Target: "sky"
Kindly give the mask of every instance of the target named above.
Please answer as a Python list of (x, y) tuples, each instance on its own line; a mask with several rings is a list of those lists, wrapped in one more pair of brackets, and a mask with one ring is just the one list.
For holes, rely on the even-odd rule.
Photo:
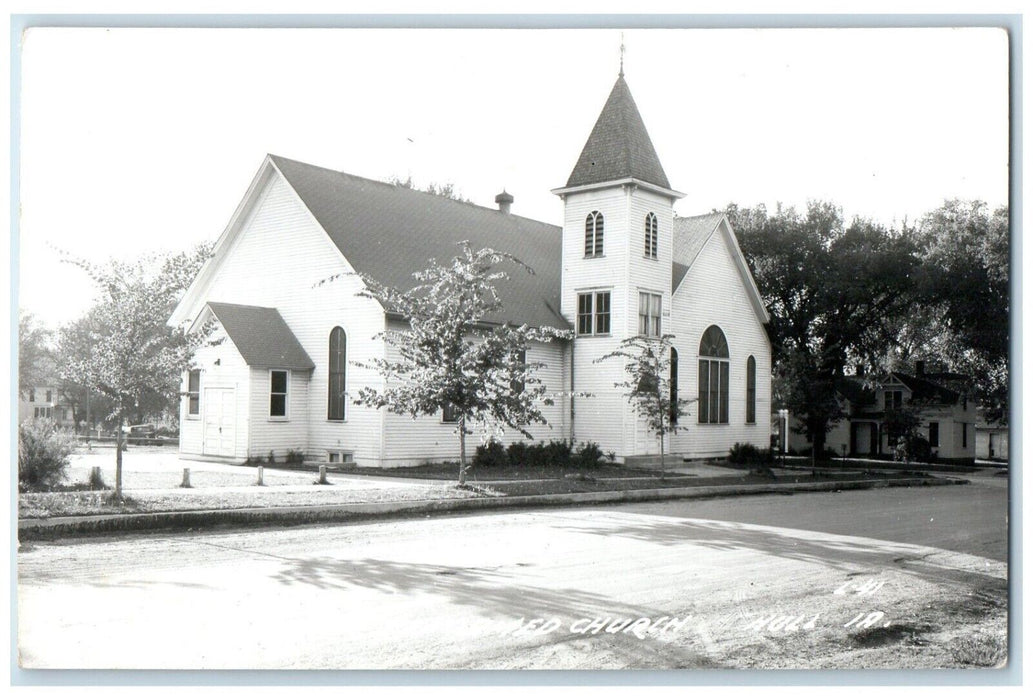
[[(618, 74), (622, 34), (619, 30), (159, 29), (30, 28), (21, 53), (20, 149), (19, 306), (52, 327), (74, 320), (88, 308), (94, 292), (83, 273), (61, 261), (62, 252), (94, 262), (185, 249), (220, 236), (267, 152), (374, 179), (413, 178), (418, 185), (452, 183), (463, 196), (489, 208), (503, 187), (514, 196), (513, 213), (559, 225), (563, 204), (550, 190), (564, 185)], [(949, 198), (980, 199), (994, 206), (1008, 203), (1008, 39), (1003, 29), (874, 29), (640, 29), (623, 32), (625, 76), (673, 188), (687, 194), (675, 205), (678, 215), (704, 213), (729, 204), (804, 207), (811, 198), (839, 203), (847, 217), (861, 216), (890, 224), (916, 220)]]

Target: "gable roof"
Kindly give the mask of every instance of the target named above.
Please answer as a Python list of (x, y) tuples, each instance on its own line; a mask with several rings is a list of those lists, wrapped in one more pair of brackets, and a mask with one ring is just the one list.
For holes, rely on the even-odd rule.
[(215, 302), (208, 302), (207, 306), (212, 312), (249, 366), (299, 370), (313, 370), (315, 365), (276, 309), (272, 308)]
[(917, 377), (899, 372), (894, 372), (892, 376), (911, 391), (913, 399), (925, 400), (945, 404), (954, 404), (960, 399), (960, 393), (954, 390), (931, 381), (923, 377)]
[(566, 187), (574, 187), (630, 178), (634, 178), (670, 190), (670, 185), (627, 84), (622, 73), (618, 78), (567, 182)]
[(761, 324), (768, 324), (770, 318), (762, 298), (725, 214), (720, 212), (687, 217), (675, 217), (673, 223), (672, 264), (672, 295), (678, 289), (684, 278), (709, 240), (720, 231), (724, 237), (732, 258), (733, 263), (746, 290), (747, 297)]
[(870, 405), (875, 403), (876, 398), (875, 389), (866, 385), (863, 380), (855, 376), (847, 376), (837, 379), (835, 383), (836, 391), (856, 408)]
[(457, 243), (466, 239), (474, 249), (489, 247), (509, 253), (534, 269), (534, 276), (512, 266), (500, 266), (509, 273), (509, 278), (494, 283), (505, 308), (498, 317), (483, 320), (495, 323), (511, 322), (538, 326), (571, 327), (560, 313), (561, 227), (488, 208), (270, 155), (271, 161), (354, 269), (383, 284), (405, 290), (417, 284), (411, 274), (429, 267), (432, 258), (444, 264), (460, 253)]
[(690, 266), (704, 246), (709, 237), (717, 228), (724, 217), (724, 213), (711, 213), (687, 217), (674, 216), (673, 227), (673, 258), (685, 265)]

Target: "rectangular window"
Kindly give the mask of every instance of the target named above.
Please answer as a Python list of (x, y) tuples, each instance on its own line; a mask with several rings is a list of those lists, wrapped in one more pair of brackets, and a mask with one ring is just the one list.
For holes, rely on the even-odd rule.
[(884, 394), (884, 406), (886, 410), (901, 408), (903, 404), (902, 399), (902, 391), (886, 391)]
[(457, 423), (459, 418), (457, 409), (453, 404), (449, 403), (443, 407), (442, 416), (442, 423)]
[(341, 461), (341, 456), (339, 452), (328, 452), (328, 463), (337, 463)]
[(967, 449), (967, 423), (962, 423), (962, 447)]
[(188, 377), (188, 389), (187, 393), (188, 401), (188, 416), (199, 416), (200, 405), (200, 370), (190, 370)]
[(579, 335), (591, 335), (593, 324), (593, 294), (578, 294), (578, 301), (577, 331)]
[(659, 294), (655, 294), (644, 292), (640, 292), (639, 297), (639, 335), (657, 337), (661, 336), (661, 314), (662, 296)]
[(596, 302), (596, 335), (604, 335), (610, 333), (610, 292), (599, 292), (595, 294)]
[(577, 335), (605, 335), (610, 333), (610, 292), (591, 292), (578, 294)]
[[(514, 379), (510, 385), (511, 389), (514, 394), (520, 394), (524, 392), (525, 388), (525, 382), (516, 380)], [(526, 350), (521, 350), (517, 352), (516, 360), (523, 366), (526, 365)]]
[(51, 390), (47, 390), (46, 393), (46, 402), (50, 404), (53, 400), (53, 394)]
[(289, 372), (285, 370), (270, 370), (270, 417), (275, 418), (287, 418), (288, 377)]
[(38, 406), (34, 408), (34, 418), (52, 418), (52, 408), (45, 406)]
[(939, 427), (938, 422), (930, 422), (929, 427), (929, 441), (930, 447), (939, 447)]

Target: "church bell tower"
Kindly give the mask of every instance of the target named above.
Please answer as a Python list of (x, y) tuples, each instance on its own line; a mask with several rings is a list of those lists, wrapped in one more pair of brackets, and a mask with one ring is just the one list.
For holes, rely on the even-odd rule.
[(656, 453), (655, 439), (644, 434), (624, 395), (613, 384), (622, 380), (623, 363), (617, 359), (594, 361), (617, 348), (623, 339), (637, 335), (659, 335), (667, 332), (671, 309), (673, 203), (685, 194), (672, 190), (623, 74), (623, 67), (565, 186), (551, 191), (563, 200), (561, 312), (576, 331), (571, 365), (573, 390), (592, 394), (574, 401), (574, 441), (597, 441), (604, 452), (612, 451), (622, 456)]

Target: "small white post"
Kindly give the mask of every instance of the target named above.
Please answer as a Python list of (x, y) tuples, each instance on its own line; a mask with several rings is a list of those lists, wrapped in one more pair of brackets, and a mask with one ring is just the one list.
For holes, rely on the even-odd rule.
[(263, 465), (259, 464), (257, 468), (257, 486), (264, 486), (264, 469)]
[(191, 488), (190, 477), (190, 468), (183, 468), (183, 479), (181, 484), (181, 488)]
[(326, 465), (320, 465), (319, 470), (319, 484), (328, 484), (326, 473)]

